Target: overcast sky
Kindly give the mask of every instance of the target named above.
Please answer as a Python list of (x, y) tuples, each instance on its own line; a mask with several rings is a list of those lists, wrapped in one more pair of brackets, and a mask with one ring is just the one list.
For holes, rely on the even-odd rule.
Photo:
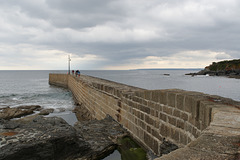
[(149, 68), (202, 68), (215, 61), (240, 58), (240, 0), (126, 0), (2, 0), (0, 4), (0, 70), (19, 69), (28, 70), (41, 69), (39, 70), (67, 69), (68, 59), (68, 55), (71, 55), (71, 65), (73, 69), (126, 69)]

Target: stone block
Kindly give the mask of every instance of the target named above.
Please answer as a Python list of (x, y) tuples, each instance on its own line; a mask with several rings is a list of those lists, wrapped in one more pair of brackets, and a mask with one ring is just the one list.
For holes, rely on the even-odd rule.
[(167, 105), (167, 96), (168, 92), (167, 94), (166, 90), (160, 90), (160, 98), (159, 96), (160, 104), (162, 104)]
[(196, 139), (198, 137), (197, 133), (197, 129), (198, 128), (194, 127), (192, 129), (192, 134)]
[(179, 133), (180, 139), (180, 143), (184, 145), (185, 145), (189, 144), (187, 142), (187, 137), (188, 137), (185, 133), (181, 132)]
[(185, 123), (184, 128), (184, 130), (192, 134), (192, 132), (193, 128), (191, 124), (187, 123)]
[(144, 97), (145, 99), (150, 100), (152, 99), (152, 91), (146, 91), (148, 90), (144, 91), (145, 96)]
[(213, 108), (212, 112), (213, 116), (212, 119), (213, 117), (211, 124), (213, 126), (217, 126), (221, 127), (224, 126), (225, 128), (229, 128), (233, 129), (240, 130), (240, 119), (239, 117), (240, 113), (239, 109), (231, 110), (231, 107), (229, 106), (225, 106), (229, 108), (226, 110), (227, 109), (222, 110), (221, 108)]
[(139, 92), (135, 92), (135, 95), (141, 98), (144, 98), (145, 95), (143, 91), (137, 91)]
[(181, 116), (180, 115), (180, 111), (176, 109), (173, 109), (173, 116), (180, 118)]
[(138, 135), (139, 133), (139, 129), (135, 124), (133, 131), (134, 135)]
[(148, 124), (147, 126), (147, 131), (150, 135), (152, 133), (152, 129)]
[(197, 127), (197, 129), (202, 130), (202, 121), (198, 120), (196, 120), (195, 123), (195, 127)]
[(146, 128), (146, 123), (140, 120), (139, 121), (139, 126), (143, 129), (145, 130)]
[(146, 106), (143, 106), (143, 110), (142, 111), (148, 114), (150, 114), (150, 108)]
[(145, 119), (145, 117), (144, 113), (140, 112), (140, 119), (144, 121)]
[(150, 114), (151, 116), (155, 116), (155, 110), (154, 109), (150, 109)]
[(172, 115), (173, 108), (172, 107), (164, 106), (163, 107), (163, 112), (169, 115)]
[(162, 137), (159, 133), (159, 130), (157, 129), (152, 129), (152, 135), (159, 140), (162, 141)]
[(167, 122), (167, 115), (161, 112), (160, 113), (160, 117), (159, 118), (165, 122)]
[(139, 139), (143, 140), (144, 138), (144, 130), (140, 129), (139, 130), (139, 137), (138, 135)]
[(176, 108), (177, 108), (183, 111), (184, 110), (184, 106), (185, 96), (182, 94), (177, 94), (176, 97)]
[(168, 123), (173, 124), (171, 125), (176, 126), (176, 118), (169, 116), (168, 117)]
[(141, 117), (141, 115), (140, 111), (136, 110), (136, 117), (140, 119)]
[(144, 99), (142, 99), (142, 104), (146, 106), (148, 105), (148, 100)]
[(137, 127), (138, 125), (138, 118), (134, 117), (134, 122), (136, 125)]
[(188, 121), (189, 117), (189, 115), (188, 114), (184, 112), (180, 112), (181, 119), (185, 120), (183, 121)]
[(193, 99), (192, 113), (193, 117), (195, 117), (196, 120), (199, 120), (200, 112), (200, 101), (196, 99)]
[(154, 126), (155, 128), (159, 128), (160, 121), (158, 120), (160, 119), (155, 119), (154, 122)]
[(204, 124), (204, 129), (210, 125), (212, 112), (212, 106), (206, 106), (204, 113), (204, 122), (203, 120)]
[(187, 96), (185, 98), (184, 106), (184, 110), (187, 112), (192, 113), (192, 108), (194, 104), (193, 97)]
[(153, 139), (153, 144), (151, 148), (154, 152), (154, 153), (158, 154), (159, 150), (159, 144), (157, 140)]
[(194, 126), (195, 126), (196, 120), (191, 114), (189, 117), (188, 123), (189, 122)]
[(151, 146), (153, 143), (153, 139), (148, 133), (144, 132), (144, 143), (148, 145), (149, 146)]
[(145, 122), (148, 124), (153, 126), (153, 120), (149, 115), (145, 115)]
[(167, 137), (168, 133), (169, 135), (167, 128), (167, 126), (166, 125), (162, 123), (161, 125), (160, 123), (160, 133), (162, 137)]
[(155, 104), (155, 110), (158, 111), (162, 111), (162, 105), (158, 104)]
[(211, 104), (210, 106), (208, 101), (201, 101), (200, 104), (200, 113), (199, 118), (203, 123), (204, 126), (208, 126), (209, 125), (211, 121), (211, 116), (212, 106)]
[(179, 142), (179, 131), (177, 129), (171, 128), (171, 138), (178, 142)]
[(155, 103), (152, 101), (148, 101), (148, 107), (152, 109), (155, 109)]
[(160, 102), (160, 91), (159, 90), (156, 90), (152, 91), (152, 101), (157, 102), (157, 103)]
[(167, 99), (167, 104), (172, 107), (175, 107), (176, 103), (176, 93), (172, 92), (168, 92)]
[(133, 97), (133, 101), (134, 101), (138, 103), (142, 104), (142, 98), (140, 98), (136, 96)]
[(128, 100), (127, 104), (131, 107), (133, 107), (133, 102), (130, 100)]
[(122, 104), (122, 108), (127, 112), (129, 112), (129, 106), (127, 104), (123, 103)]
[(211, 151), (211, 153), (218, 153), (219, 155), (223, 154), (236, 155), (239, 153), (239, 136), (221, 136), (213, 134), (204, 134), (188, 145), (190, 149), (199, 150), (203, 152), (207, 152)]
[(176, 127), (177, 127), (184, 130), (184, 128), (185, 124), (183, 120), (178, 119), (176, 123)]

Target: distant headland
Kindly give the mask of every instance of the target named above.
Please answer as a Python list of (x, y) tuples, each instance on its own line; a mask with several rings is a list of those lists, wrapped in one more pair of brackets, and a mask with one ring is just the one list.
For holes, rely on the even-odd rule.
[(207, 66), (202, 70), (196, 73), (189, 73), (185, 75), (193, 75), (191, 76), (200, 75), (218, 76), (226, 76), (232, 78), (236, 78), (240, 79), (240, 59), (236, 59), (232, 60), (228, 60), (217, 62), (213, 62), (211, 65)]

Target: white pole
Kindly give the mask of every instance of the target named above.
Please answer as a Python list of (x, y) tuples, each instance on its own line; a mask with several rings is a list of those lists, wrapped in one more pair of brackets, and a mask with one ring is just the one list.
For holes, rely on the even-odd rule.
[(68, 55), (68, 74), (70, 74), (70, 64), (71, 58), (70, 60), (70, 55)]

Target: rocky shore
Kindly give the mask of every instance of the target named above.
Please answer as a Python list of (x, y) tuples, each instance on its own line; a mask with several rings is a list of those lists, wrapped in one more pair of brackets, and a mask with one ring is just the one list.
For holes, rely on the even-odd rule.
[(200, 75), (217, 76), (225, 76), (231, 78), (235, 78), (240, 79), (240, 59), (238, 60), (223, 61), (217, 62), (219, 63), (214, 62), (210, 65), (205, 67), (204, 69), (196, 73), (189, 73), (185, 75), (188, 75), (194, 76), (196, 75)]
[[(89, 119), (89, 116), (85, 117), (81, 114), (79, 116), (81, 121), (76, 122), (74, 126), (69, 125), (65, 120), (59, 117), (45, 117), (43, 116), (53, 112), (53, 109), (44, 109), (40, 106), (36, 105), (31, 105), (29, 106), (21, 106), (13, 108), (8, 107), (0, 108), (0, 160), (57, 160), (94, 160), (101, 159), (113, 152), (117, 147), (125, 157), (134, 157), (139, 156), (145, 160), (147, 156), (149, 160), (156, 158), (150, 151), (146, 156), (146, 152), (140, 148), (136, 149), (136, 145), (130, 146), (136, 142), (130, 142), (124, 147), (122, 138), (130, 135), (123, 127), (108, 115), (103, 120)], [(160, 147), (162, 154), (167, 154), (179, 148), (177, 146), (167, 141), (163, 141)], [(79, 105), (77, 107), (83, 107), (85, 106)], [(85, 113), (85, 109), (81, 111)]]
[(42, 159), (47, 160), (62, 160), (66, 159), (73, 160), (73, 159), (80, 160), (87, 160), (98, 159), (113, 151), (117, 144), (117, 138), (120, 137), (125, 136), (127, 133), (122, 127), (109, 116), (102, 120), (87, 121), (80, 123), (81, 122), (76, 123), (74, 127), (69, 124), (61, 118), (57, 117), (44, 117), (40, 115), (36, 115), (16, 120), (9, 120), (12, 115), (11, 113), (10, 117), (5, 116), (0, 119), (0, 160), (38, 160)]
[(194, 76), (200, 75), (215, 76), (227, 76), (225, 77), (240, 79), (240, 70), (233, 70), (227, 71), (223, 70), (217, 71), (212, 71), (208, 69), (203, 69), (205, 70), (202, 70), (196, 73), (189, 73), (185, 75), (189, 75)]

